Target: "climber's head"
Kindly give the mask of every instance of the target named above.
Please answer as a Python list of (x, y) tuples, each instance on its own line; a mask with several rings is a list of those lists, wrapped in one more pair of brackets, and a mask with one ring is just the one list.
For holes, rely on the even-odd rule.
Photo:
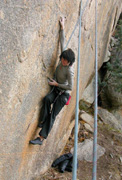
[(69, 66), (67, 65), (71, 66), (75, 61), (75, 56), (74, 52), (70, 49), (66, 49), (68, 50), (63, 51), (61, 55), (60, 54), (60, 59), (62, 63), (63, 66)]

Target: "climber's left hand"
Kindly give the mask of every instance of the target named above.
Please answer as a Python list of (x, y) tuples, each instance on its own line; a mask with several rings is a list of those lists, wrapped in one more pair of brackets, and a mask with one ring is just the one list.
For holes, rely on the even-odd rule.
[(51, 79), (52, 81), (49, 82), (49, 85), (54, 86), (58, 86), (58, 84), (55, 80)]

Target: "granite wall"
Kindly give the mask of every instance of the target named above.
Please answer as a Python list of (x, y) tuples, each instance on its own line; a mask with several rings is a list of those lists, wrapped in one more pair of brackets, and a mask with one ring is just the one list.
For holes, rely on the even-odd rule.
[[(65, 29), (66, 39), (68, 40), (78, 18), (80, 0), (61, 0), (41, 0), (1, 0), (0, 3), (0, 80), (0, 179), (5, 180), (24, 180), (22, 179), (31, 180), (43, 173), (49, 168), (53, 160), (58, 157), (64, 147), (74, 123), (71, 123), (72, 116), (75, 108), (76, 84), (76, 71), (77, 59), (74, 67), (75, 71), (75, 82), (70, 105), (65, 107), (57, 118), (49, 136), (42, 146), (33, 146), (28, 144), (29, 140), (37, 136), (39, 130), (37, 127), (38, 117), (42, 102), (43, 97), (49, 92), (50, 88), (47, 82), (46, 76), (52, 76), (59, 59), (60, 52), (59, 39), (59, 19), (62, 14), (67, 18)], [(94, 0), (89, 0), (82, 19), (81, 57), (80, 78), (80, 97), (94, 73), (95, 49), (94, 43), (95, 39), (95, 31)], [(122, 9), (122, 4), (121, 0), (114, 0), (110, 1), (102, 0), (98, 0), (98, 56), (99, 66), (100, 68), (105, 58), (110, 37), (113, 32), (121, 11)], [(77, 58), (78, 34), (78, 27), (69, 45), (75, 52)], [(87, 1), (83, 0), (83, 7)]]

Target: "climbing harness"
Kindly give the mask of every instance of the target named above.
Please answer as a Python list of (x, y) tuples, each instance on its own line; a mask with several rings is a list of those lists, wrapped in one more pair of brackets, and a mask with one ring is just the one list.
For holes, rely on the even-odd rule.
[[(57, 95), (53, 102), (53, 104), (56, 102), (59, 97), (60, 96), (64, 93), (66, 93), (65, 90), (58, 90), (58, 89), (54, 87), (54, 89), (52, 89), (57, 91)], [(65, 105), (69, 105), (70, 99), (71, 101), (71, 96), (69, 94), (69, 98), (67, 100)], [(52, 92), (52, 91), (51, 90), (51, 92)]]

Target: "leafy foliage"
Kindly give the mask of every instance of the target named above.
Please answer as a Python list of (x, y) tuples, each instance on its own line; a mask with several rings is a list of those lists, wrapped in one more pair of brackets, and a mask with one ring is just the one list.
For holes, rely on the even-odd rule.
[[(115, 35), (115, 37), (117, 40), (117, 42), (115, 46), (113, 51), (114, 51), (111, 56), (110, 58), (110, 62), (107, 63), (106, 67), (109, 73), (109, 77), (110, 77), (110, 75), (113, 80), (113, 85), (115, 90), (119, 92), (122, 92), (122, 56), (121, 58), (122, 54), (122, 20), (120, 19), (118, 24), (117, 27)], [(110, 78), (107, 78), (107, 82), (109, 79)], [(102, 82), (105, 83), (106, 86), (106, 82)]]

